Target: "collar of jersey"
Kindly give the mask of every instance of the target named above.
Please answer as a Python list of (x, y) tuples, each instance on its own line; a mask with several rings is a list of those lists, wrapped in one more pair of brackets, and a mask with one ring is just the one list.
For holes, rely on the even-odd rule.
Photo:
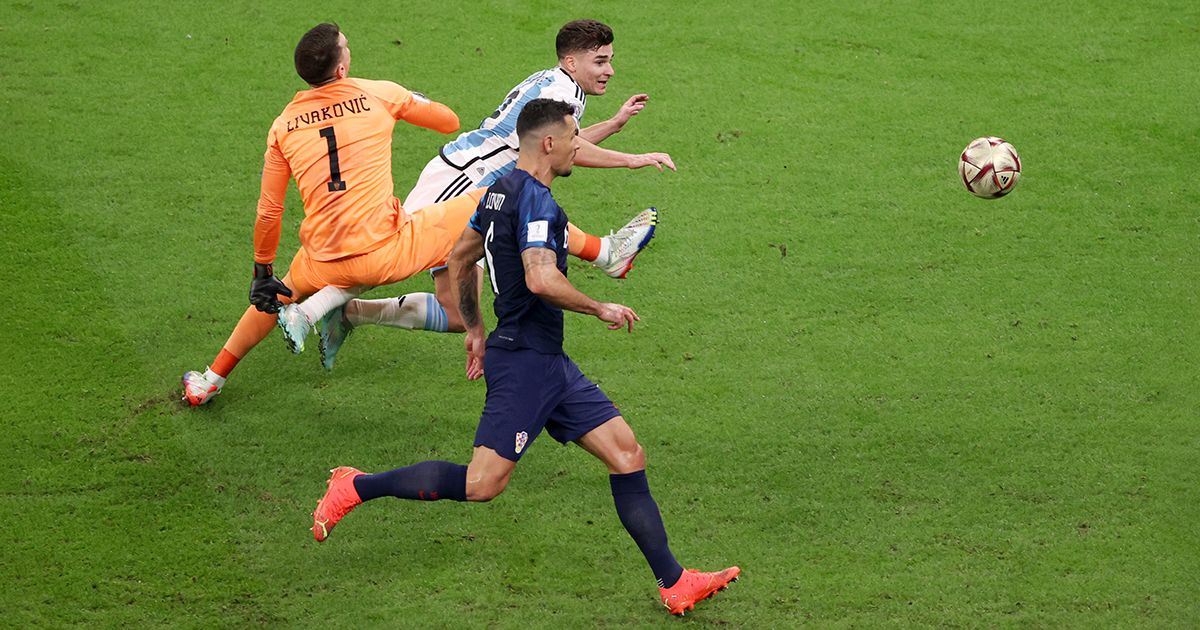
[(577, 81), (561, 66), (555, 66), (560, 71), (572, 81), (575, 85), (579, 85)]

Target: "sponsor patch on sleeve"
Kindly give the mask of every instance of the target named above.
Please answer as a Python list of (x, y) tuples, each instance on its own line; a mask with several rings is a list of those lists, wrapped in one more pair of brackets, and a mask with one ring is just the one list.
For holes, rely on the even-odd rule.
[(544, 220), (529, 222), (527, 228), (527, 244), (544, 242), (548, 240), (548, 221)]

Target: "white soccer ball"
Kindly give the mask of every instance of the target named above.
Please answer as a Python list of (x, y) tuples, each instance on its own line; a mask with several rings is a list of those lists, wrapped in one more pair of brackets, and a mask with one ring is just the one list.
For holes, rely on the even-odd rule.
[(1014, 147), (1002, 138), (996, 137), (982, 137), (973, 141), (965, 148), (960, 157), (958, 168), (960, 176), (967, 190), (978, 197), (992, 199), (1004, 196), (1013, 190), (1021, 176), (1021, 162)]

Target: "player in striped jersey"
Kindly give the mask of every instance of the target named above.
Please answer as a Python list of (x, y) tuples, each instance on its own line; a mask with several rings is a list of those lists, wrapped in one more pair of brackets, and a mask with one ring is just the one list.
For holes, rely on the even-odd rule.
[[(465, 132), (444, 147), (425, 167), (417, 183), (405, 199), (405, 207), (413, 209), (425, 207), (476, 188), (489, 186), (514, 168), (517, 158), (516, 120), (526, 103), (538, 98), (547, 98), (566, 102), (571, 106), (583, 140), (576, 162), (577, 166), (608, 168), (675, 167), (670, 156), (664, 153), (631, 154), (602, 149), (596, 145), (618, 131), (645, 106), (649, 96), (641, 93), (630, 97), (612, 119), (587, 127), (582, 125), (588, 95), (603, 95), (613, 74), (613, 32), (607, 25), (593, 20), (577, 20), (562, 26), (555, 40), (559, 64), (531, 75), (511, 90), (493, 113), (482, 121), (477, 129)], [(618, 264), (619, 252), (611, 252), (608, 243), (571, 226), (571, 254), (593, 262), (611, 275), (622, 277), (627, 270)]]
[[(611, 119), (584, 128), (581, 124), (589, 95), (604, 95), (613, 73), (613, 33), (609, 26), (594, 20), (576, 20), (563, 25), (556, 38), (557, 66), (534, 73), (512, 89), (496, 109), (476, 129), (462, 133), (427, 164), (403, 205), (411, 212), (491, 184), (514, 169), (517, 158), (516, 120), (526, 103), (541, 97), (567, 102), (580, 129), (581, 147), (574, 161), (577, 166), (604, 168), (676, 167), (667, 153), (630, 154), (601, 148), (596, 145), (617, 132), (646, 106), (647, 94), (632, 95)], [(433, 270), (436, 294), (412, 293), (394, 299), (356, 300), (357, 292), (335, 287), (326, 288), (301, 303), (286, 307), (278, 320), (291, 349), (298, 352), (315, 323), (321, 335), (322, 362), (330, 369), (343, 338), (355, 325), (372, 324), (439, 332), (460, 332), (464, 329), (455, 305), (450, 302), (450, 286), (443, 269)], [(637, 255), (654, 235), (658, 211), (652, 207), (640, 213), (614, 234), (598, 238), (569, 224), (569, 254), (592, 262), (610, 276), (624, 279)]]

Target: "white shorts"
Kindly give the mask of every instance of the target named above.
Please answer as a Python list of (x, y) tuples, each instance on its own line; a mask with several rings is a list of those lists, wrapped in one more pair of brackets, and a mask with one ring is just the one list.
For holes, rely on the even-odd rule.
[(438, 155), (429, 161), (422, 171), (417, 182), (404, 200), (403, 207), (410, 213), (416, 212), (425, 207), (441, 202), (479, 187), (476, 181), (463, 172), (447, 163)]
[[(403, 205), (404, 209), (411, 214), (421, 211), (421, 209), (460, 195), (470, 190), (478, 188), (477, 184), (461, 171), (445, 162), (440, 155), (431, 159), (424, 168), (417, 182), (405, 198)], [(431, 275), (446, 269), (446, 266), (437, 266), (429, 270)], [(481, 269), (486, 266), (483, 258), (476, 262)]]

